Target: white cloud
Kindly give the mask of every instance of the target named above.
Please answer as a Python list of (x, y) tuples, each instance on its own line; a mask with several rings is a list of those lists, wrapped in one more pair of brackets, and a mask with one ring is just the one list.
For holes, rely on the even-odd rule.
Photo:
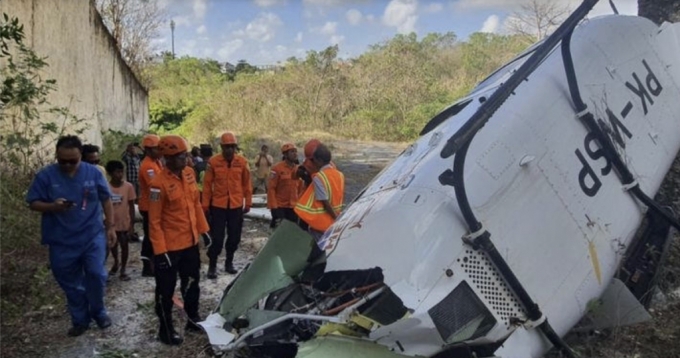
[(375, 16), (371, 14), (367, 14), (369, 15), (365, 15), (367, 16), (365, 17), (368, 22), (374, 22), (375, 20)]
[(278, 5), (282, 5), (286, 3), (286, 1), (284, 0), (254, 0), (255, 4), (259, 7), (265, 8), (270, 7), (271, 7)]
[(458, 11), (472, 10), (487, 9), (505, 9), (518, 7), (520, 5), (529, 1), (527, 0), (459, 0), (454, 3), (454, 9)]
[(427, 5), (423, 11), (426, 13), (436, 13), (441, 11), (444, 9), (444, 5), (440, 3), (432, 3), (428, 5)]
[(203, 25), (199, 26), (196, 30), (196, 33), (199, 34), (204, 34), (206, 31), (207, 30), (205, 25)]
[(167, 9), (170, 5), (173, 2), (170, 0), (159, 0), (158, 2), (158, 6), (162, 9)]
[(189, 17), (185, 16), (177, 16), (172, 18), (172, 21), (174, 21), (176, 26), (190, 26), (191, 24)]
[(360, 4), (367, 3), (374, 0), (303, 0), (303, 17), (309, 19), (322, 18), (326, 18), (329, 14), (329, 9), (333, 8), (337, 8), (348, 7), (354, 4)]
[(332, 35), (330, 39), (330, 44), (333, 45), (340, 44), (345, 38), (345, 36), (341, 35)]
[(321, 33), (325, 35), (332, 35), (336, 33), (337, 26), (337, 22), (326, 22), (322, 28), (320, 30)]
[(195, 50), (197, 45), (197, 41), (192, 39), (188, 40), (178, 41), (176, 53), (187, 54), (191, 54), (195, 53)]
[(498, 16), (496, 15), (491, 15), (485, 20), (481, 29), (480, 32), (493, 33), (497, 33), (499, 30), (500, 20)]
[(272, 39), (276, 34), (276, 29), (282, 25), (282, 21), (276, 14), (267, 12), (259, 14), (254, 20), (247, 24), (245, 28), (234, 32), (234, 35), (239, 36), (246, 36), (254, 40), (262, 42), (266, 42)]
[(194, 15), (197, 19), (201, 19), (204, 17), (207, 10), (207, 5), (206, 0), (193, 0), (193, 7)]
[(277, 45), (276, 47), (276, 51), (282, 53), (280, 52), (285, 52), (287, 49), (287, 47), (282, 45)]
[(349, 1), (337, 0), (303, 0), (303, 3), (306, 5), (327, 6), (332, 6), (341, 5)]
[(416, 13), (418, 4), (417, 0), (391, 0), (385, 9), (382, 20), (385, 25), (392, 27), (396, 27), (399, 33), (409, 33), (415, 31), (415, 27), (418, 17)]
[(362, 13), (358, 10), (354, 9), (351, 9), (346, 12), (346, 18), (348, 22), (352, 25), (357, 25), (361, 22), (362, 16), (363, 18)]
[(239, 39), (235, 39), (225, 43), (218, 51), (218, 55), (220, 59), (225, 60), (235, 60), (231, 57), (243, 46), (243, 40)]
[(295, 42), (299, 42), (298, 43), (302, 42), (303, 37), (303, 33), (302, 32), (298, 32), (295, 38)]

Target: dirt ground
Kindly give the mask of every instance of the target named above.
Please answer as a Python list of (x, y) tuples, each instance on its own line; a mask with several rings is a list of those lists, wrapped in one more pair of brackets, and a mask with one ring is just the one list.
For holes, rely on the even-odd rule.
[[(140, 243), (132, 243), (128, 273), (133, 280), (125, 282), (115, 277), (111, 277), (107, 294), (107, 306), (114, 325), (106, 330), (99, 330), (95, 325), (83, 336), (72, 338), (65, 336), (70, 324), (65, 307), (46, 306), (36, 311), (26, 313), (24, 322), (2, 332), (2, 357), (101, 357), (109, 358), (146, 357), (208, 357), (210, 353), (207, 336), (199, 334), (184, 334), (185, 342), (181, 347), (167, 347), (156, 340), (157, 320), (153, 311), (153, 296), (154, 282), (152, 278), (141, 278)], [(651, 311), (653, 322), (610, 331), (570, 334), (566, 340), (584, 357), (641, 358), (680, 357), (680, 301), (670, 294), (660, 299)], [(380, 143), (360, 144), (350, 140), (331, 144), (335, 161), (346, 176), (346, 201), (350, 201), (395, 156), (404, 149), (405, 145)], [(244, 226), (243, 239), (235, 260), (237, 269), (243, 268), (265, 244), (270, 231), (266, 222), (247, 220)], [(226, 285), (235, 277), (221, 271), (217, 280), (206, 280), (207, 262), (203, 254), (200, 309), (202, 318), (206, 316), (216, 307)], [(676, 242), (669, 258), (671, 266), (665, 273), (664, 281), (676, 281), (669, 285), (677, 287), (680, 283), (680, 246)], [(675, 166), (676, 179), (659, 195), (678, 198), (680, 171), (680, 163)], [(174, 317), (177, 329), (182, 333), (185, 320), (181, 310), (175, 309)], [(680, 206), (680, 202), (673, 202), (674, 206)]]

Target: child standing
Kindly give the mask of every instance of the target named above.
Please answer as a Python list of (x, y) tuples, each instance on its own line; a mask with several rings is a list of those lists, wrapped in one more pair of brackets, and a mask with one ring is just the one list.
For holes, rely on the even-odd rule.
[(106, 163), (106, 170), (111, 179), (109, 185), (111, 192), (111, 200), (113, 204), (114, 220), (118, 243), (110, 249), (114, 259), (114, 264), (109, 272), (109, 276), (117, 274), (119, 268), (118, 251), (119, 245), (121, 249), (120, 276), (120, 280), (125, 281), (131, 280), (126, 273), (126, 265), (128, 260), (129, 252), (128, 240), (134, 231), (134, 202), (136, 198), (135, 190), (133, 185), (123, 179), (125, 175), (124, 166), (121, 161), (113, 160)]

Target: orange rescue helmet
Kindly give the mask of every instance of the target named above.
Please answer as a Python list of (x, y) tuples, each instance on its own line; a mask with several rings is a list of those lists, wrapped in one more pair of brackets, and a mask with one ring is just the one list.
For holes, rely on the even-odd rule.
[(282, 145), (281, 149), (281, 153), (284, 154), (288, 151), (294, 149), (296, 149), (295, 145), (291, 143), (286, 143)]
[(305, 144), (304, 149), (305, 159), (301, 165), (306, 168), (309, 173), (314, 173), (318, 170), (313, 164), (311, 160), (316, 149), (321, 143), (318, 139), (311, 139)]
[(171, 156), (186, 152), (188, 151), (188, 147), (187, 143), (183, 137), (176, 135), (166, 135), (161, 137), (158, 146), (160, 150), (162, 155), (167, 156)]
[(304, 149), (304, 154), (307, 159), (312, 158), (313, 154), (316, 149), (321, 142), (317, 139), (311, 139), (305, 144)]
[(152, 134), (148, 134), (143, 137), (142, 142), (142, 147), (147, 148), (149, 148), (158, 147), (160, 139), (160, 137), (156, 135)]
[(222, 134), (220, 140), (220, 144), (223, 145), (236, 145), (237, 141), (236, 137), (233, 132), (227, 131)]

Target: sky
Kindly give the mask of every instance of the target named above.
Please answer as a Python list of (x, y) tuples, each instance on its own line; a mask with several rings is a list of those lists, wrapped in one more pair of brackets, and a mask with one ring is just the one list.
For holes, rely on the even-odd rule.
[[(291, 57), (304, 58), (309, 50), (321, 51), (329, 46), (338, 44), (340, 58), (353, 58), (366, 51), (369, 46), (388, 40), (398, 34), (416, 33), (419, 38), (431, 32), (454, 32), (459, 40), (464, 40), (472, 33), (480, 31), (503, 34), (506, 30), (504, 25), (509, 16), (530, 0), (158, 0), (169, 16), (175, 23), (175, 52), (178, 57), (186, 55), (203, 58), (210, 58), (234, 64), (243, 59), (254, 65), (273, 65), (284, 62)], [(153, 42), (158, 51), (170, 51), (172, 46), (170, 25), (161, 29), (159, 38)], [(620, 14), (637, 14), (637, 0), (613, 0)], [(607, 0), (600, 0), (588, 17), (611, 14), (612, 10)], [(579, 0), (538, 0), (557, 2), (572, 9), (579, 4)]]

